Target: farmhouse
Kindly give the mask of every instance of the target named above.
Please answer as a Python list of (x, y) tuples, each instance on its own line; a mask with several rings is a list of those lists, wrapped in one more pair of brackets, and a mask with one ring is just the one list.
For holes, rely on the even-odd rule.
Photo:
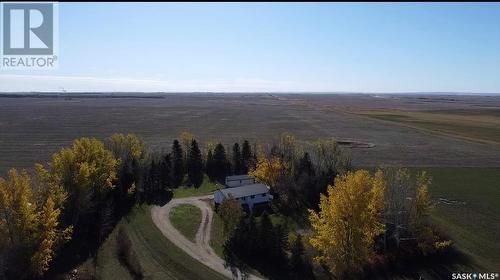
[(257, 209), (262, 207), (266, 207), (273, 198), (269, 191), (268, 186), (258, 183), (254, 183), (252, 184), (235, 187), (230, 187), (218, 190), (214, 192), (214, 199), (215, 207), (217, 208), (223, 200), (230, 198), (237, 199), (241, 204), (244, 210), (248, 212), (252, 212)]
[(249, 175), (235, 175), (233, 176), (227, 176), (225, 180), (225, 186), (230, 188), (233, 187), (239, 187), (245, 185), (255, 184), (257, 182), (256, 181), (254, 177)]

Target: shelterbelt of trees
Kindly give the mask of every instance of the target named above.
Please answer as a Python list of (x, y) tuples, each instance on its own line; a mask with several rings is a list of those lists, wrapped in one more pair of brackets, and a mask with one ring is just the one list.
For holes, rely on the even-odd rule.
[[(270, 186), (275, 198), (271, 212), (288, 217), (299, 217), (305, 213), (311, 230), (305, 238), (293, 231), (291, 237), (281, 224), (272, 225), (266, 212), (259, 217), (242, 215), (240, 203), (233, 199), (226, 200), (220, 206), (219, 211), (228, 239), (224, 246), (224, 257), (226, 265), (248, 272), (252, 267), (271, 279), (314, 279), (313, 263), (329, 276), (341, 279), (363, 277), (363, 273), (377, 264), (378, 260), (405, 258), (415, 258), (441, 252), (452, 243), (448, 240), (442, 240), (432, 228), (428, 221), (432, 205), (428, 191), (431, 180), (424, 172), (413, 174), (406, 168), (380, 168), (372, 173), (366, 170), (353, 170), (350, 158), (333, 139), (320, 139), (307, 148), (300, 145), (292, 135), (284, 134), (277, 143), (269, 149), (258, 149), (256, 163), (249, 173)], [(304, 254), (305, 247), (309, 247), (310, 255)]]
[(205, 172), (211, 180), (224, 180), (226, 175), (235, 173), (240, 174), (246, 173), (255, 160), (248, 141), (243, 141), (241, 152), (239, 143), (235, 143), (231, 160), (227, 157), (224, 145), (208, 143), (203, 154), (192, 134), (186, 132), (181, 134), (180, 140), (173, 141), (171, 153), (152, 152), (138, 135), (114, 134), (103, 141), (93, 138), (84, 138), (76, 139), (71, 147), (63, 148), (52, 156), (51, 161), (46, 164), (36, 164), (32, 171), (11, 169), (4, 178), (0, 178), (0, 279), (20, 279), (47, 278), (76, 266), (94, 254), (122, 216), (128, 213), (134, 204), (146, 201), (166, 200), (173, 195), (169, 190), (182, 186), (198, 187), (202, 184)]
[[(244, 271), (251, 267), (272, 278), (314, 279), (313, 266), (319, 264), (329, 273), (342, 277), (350, 273), (359, 273), (376, 255), (407, 251), (429, 254), (449, 245), (449, 241), (441, 241), (427, 222), (431, 205), (427, 190), (430, 180), (424, 173), (416, 177), (404, 169), (382, 169), (373, 174), (363, 170), (353, 171), (349, 155), (332, 139), (320, 139), (308, 147), (301, 147), (292, 135), (284, 134), (273, 145), (252, 145), (247, 141), (235, 143), (229, 151), (220, 143), (210, 142), (201, 147), (192, 134), (184, 131), (172, 144), (170, 152), (151, 151), (138, 135), (115, 134), (101, 141), (94, 138), (77, 138), (70, 147), (60, 149), (47, 164), (38, 164), (30, 171), (11, 169), (0, 181), (0, 278), (11, 279), (51, 278), (74, 267), (93, 256), (120, 219), (137, 203), (167, 201), (172, 195), (171, 190), (180, 186), (198, 188), (207, 174), (210, 180), (223, 182), (227, 175), (248, 173), (270, 186), (274, 199), (270, 212), (294, 219), (307, 214), (312, 234), (303, 237), (294, 233), (291, 239), (286, 228), (272, 223), (267, 212), (260, 217), (244, 216), (237, 201), (227, 200), (219, 209), (227, 239), (224, 245), (224, 257), (228, 266), (238, 267)], [(312, 258), (305, 254), (306, 248), (313, 248)]]

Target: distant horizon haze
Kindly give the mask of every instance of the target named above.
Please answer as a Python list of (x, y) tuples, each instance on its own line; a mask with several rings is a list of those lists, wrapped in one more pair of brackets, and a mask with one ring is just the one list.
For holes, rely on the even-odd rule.
[(0, 92), (257, 92), (342, 92), (379, 94), (386, 93), (431, 92), (500, 94), (500, 3), (235, 3), (68, 3), (59, 3), (59, 45), (58, 68), (45, 71), (0, 69)]
[(145, 94), (145, 96), (151, 96), (165, 94), (165, 95), (180, 94), (218, 94), (227, 95), (231, 94), (248, 95), (302, 95), (306, 94), (317, 95), (371, 95), (376, 97), (380, 95), (412, 95), (419, 96), (417, 95), (450, 96), (456, 95), (459, 96), (496, 96), (500, 97), (500, 93), (458, 92), (428, 92), (424, 91), (420, 92), (343, 92), (327, 91), (323, 92), (303, 91), (236, 91), (232, 92), (228, 91), (151, 91), (144, 91), (21, 91), (0, 91), (0, 97), (15, 95), (46, 95), (50, 96), (55, 94), (59, 95), (63, 94), (64, 95), (78, 94), (89, 95), (103, 94), (131, 96), (139, 94)]

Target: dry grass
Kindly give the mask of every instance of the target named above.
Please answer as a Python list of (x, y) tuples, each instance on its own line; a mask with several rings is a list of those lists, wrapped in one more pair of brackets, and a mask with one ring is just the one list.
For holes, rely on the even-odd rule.
[(412, 111), (390, 110), (357, 110), (353, 112), (364, 116), (397, 123), (410, 127), (424, 130), (442, 134), (463, 139), (475, 141), (489, 144), (500, 145), (500, 110), (463, 110), (441, 111)]

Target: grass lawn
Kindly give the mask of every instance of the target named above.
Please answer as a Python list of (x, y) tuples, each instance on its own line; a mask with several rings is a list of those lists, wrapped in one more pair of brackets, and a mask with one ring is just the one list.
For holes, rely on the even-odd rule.
[(434, 211), (433, 220), (439, 230), (450, 237), (455, 243), (457, 248), (471, 257), (477, 267), (492, 271), (500, 271), (500, 235), (500, 168), (425, 168), (433, 178), (433, 182), (429, 190), (434, 199), (444, 198), (458, 201), (465, 204), (449, 204), (439, 203)]
[(204, 175), (204, 179), (202, 184), (199, 188), (189, 187), (180, 187), (176, 189), (174, 189), (174, 198), (181, 198), (194, 196), (198, 196), (207, 195), (212, 193), (220, 187), (221, 187), (218, 183), (212, 182), (210, 181), (206, 175)]
[[(153, 223), (150, 212), (150, 207), (143, 205), (135, 208), (129, 216), (125, 217), (115, 229), (101, 248), (98, 253), (96, 262), (97, 266), (96, 273), (97, 279), (115, 279), (126, 280), (132, 278), (126, 269), (121, 265), (116, 256), (116, 238), (119, 226), (123, 226), (130, 237), (132, 244), (132, 248), (135, 252), (144, 271), (144, 279), (175, 279), (179, 280), (202, 279), (210, 280), (215, 279), (227, 279), (225, 277), (205, 266), (192, 258), (165, 238)], [(80, 269), (86, 269), (91, 270), (93, 267), (93, 261), (89, 259)]]
[(180, 233), (193, 242), (195, 242), (196, 234), (199, 228), (202, 218), (201, 210), (197, 207), (192, 205), (186, 204), (181, 205), (177, 206), (171, 210), (169, 219), (173, 225)]

